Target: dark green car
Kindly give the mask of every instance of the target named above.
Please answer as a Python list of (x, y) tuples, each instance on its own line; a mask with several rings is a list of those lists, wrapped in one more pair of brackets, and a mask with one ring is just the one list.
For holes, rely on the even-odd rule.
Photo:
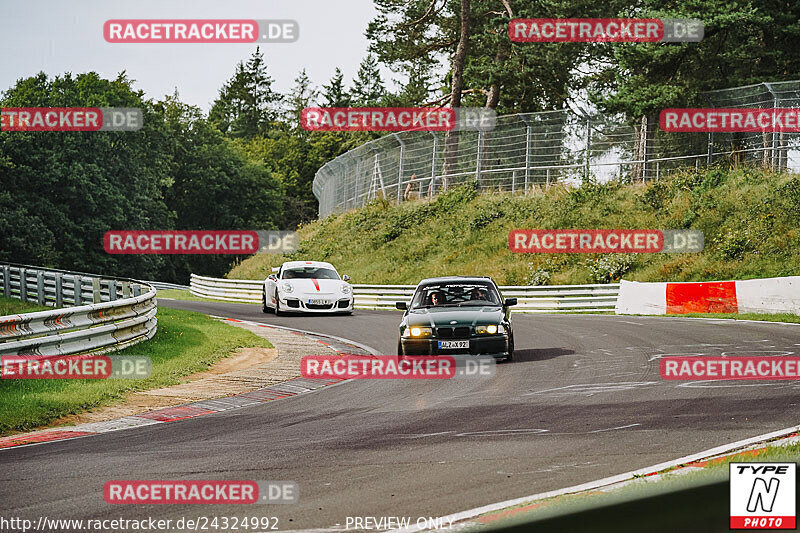
[(399, 328), (398, 355), (454, 355), (459, 354), (490, 355), (498, 359), (513, 360), (514, 340), (509, 307), (517, 304), (517, 298), (503, 299), (494, 281), (488, 277), (442, 277), (426, 279), (419, 283), (410, 303), (397, 301), (396, 308), (406, 310)]

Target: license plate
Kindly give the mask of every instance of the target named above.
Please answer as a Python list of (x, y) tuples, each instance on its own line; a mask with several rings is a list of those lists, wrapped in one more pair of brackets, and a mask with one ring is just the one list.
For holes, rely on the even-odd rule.
[(309, 304), (316, 305), (314, 304), (322, 305), (326, 305), (332, 303), (328, 300), (320, 299), (309, 299)]
[(469, 340), (459, 340), (457, 341), (438, 341), (438, 349), (469, 349)]

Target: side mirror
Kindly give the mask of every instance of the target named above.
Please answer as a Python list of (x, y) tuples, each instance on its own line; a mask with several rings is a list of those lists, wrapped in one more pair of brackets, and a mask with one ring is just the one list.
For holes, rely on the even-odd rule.
[(408, 308), (408, 306), (407, 302), (396, 302), (395, 307), (396, 305), (396, 309), (405, 310), (409, 309)]
[(507, 307), (517, 305), (518, 301), (519, 300), (516, 297), (512, 298), (506, 298), (504, 301), (504, 305)]
[(270, 274), (267, 279), (277, 282), (277, 276), (274, 274)]
[(343, 274), (342, 279), (345, 282), (349, 282), (351, 278), (350, 277), (349, 275), (344, 275)]

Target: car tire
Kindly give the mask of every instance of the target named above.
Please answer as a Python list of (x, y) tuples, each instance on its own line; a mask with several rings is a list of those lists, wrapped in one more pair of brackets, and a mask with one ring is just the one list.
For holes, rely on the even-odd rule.
[(399, 357), (403, 357), (405, 355), (403, 351), (403, 349), (402, 342), (398, 340), (397, 351), (397, 353)]
[(263, 313), (268, 314), (272, 311), (267, 305), (266, 300), (266, 293), (262, 293), (262, 309)]
[(279, 298), (276, 298), (275, 312), (276, 316), (285, 316), (285, 313), (280, 310), (280, 302)]
[(512, 335), (509, 340), (509, 348), (508, 355), (506, 359), (506, 362), (511, 362), (513, 361), (514, 349), (514, 339), (513, 335)]

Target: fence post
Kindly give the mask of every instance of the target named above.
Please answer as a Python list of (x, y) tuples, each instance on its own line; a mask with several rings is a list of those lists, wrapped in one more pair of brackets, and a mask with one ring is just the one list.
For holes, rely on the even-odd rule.
[(10, 288), (10, 269), (7, 265), (3, 265), (3, 294), (6, 298), (11, 297)]
[[(431, 131), (433, 138), (433, 146), (431, 162), (431, 179), (429, 185), (429, 190), (433, 191), (433, 185), (435, 180), (436, 158), (436, 153), (438, 141), (438, 138), (435, 131)], [(424, 196), (422, 195), (422, 184), (420, 184), (420, 197)]]
[(82, 279), (80, 275), (76, 274), (73, 277), (73, 302), (75, 306), (81, 306), (83, 301), (82, 296)]
[(481, 187), (481, 169), (482, 163), (483, 141), (483, 131), (478, 129), (477, 145), (476, 168), (476, 175), (477, 187), (479, 191)]
[(27, 276), (25, 267), (19, 269), (20, 277), (20, 300), (27, 303), (27, 283), (26, 276)]
[(397, 193), (397, 203), (399, 204), (401, 200), (401, 189), (404, 167), (405, 143), (396, 132), (393, 135), (400, 145), (399, 164), (398, 172)]
[(587, 115), (586, 121), (587, 130), (586, 137), (585, 176), (585, 180), (589, 181), (590, 171), (590, 162), (591, 140), (591, 118)]
[(117, 284), (116, 280), (109, 280), (108, 283), (109, 297), (109, 301), (113, 301), (117, 299)]
[(645, 123), (643, 137), (642, 152), (643, 152), (642, 175), (642, 183), (644, 184), (646, 181), (648, 168), (649, 150), (648, 143), (649, 139), (650, 123), (650, 119), (649, 115), (644, 117)]
[(63, 307), (63, 274), (59, 272), (55, 276), (55, 304), (57, 308)]
[(40, 305), (45, 305), (44, 282), (44, 274), (41, 270), (37, 270), (36, 274), (37, 280), (37, 303)]
[(525, 194), (527, 194), (529, 178), (530, 168), (530, 157), (532, 134), (532, 130), (531, 125), (526, 122), (526, 139), (525, 162), (525, 167), (524, 188)]
[[(777, 170), (776, 169), (776, 161), (777, 147), (778, 139), (777, 132), (773, 130), (772, 135), (772, 147), (770, 159), (770, 166), (773, 171)], [(780, 99), (776, 92), (773, 89), (771, 83), (765, 82), (763, 83), (767, 88), (771, 94), (773, 98), (773, 110), (779, 107), (780, 103)]]
[(92, 278), (92, 283), (93, 303), (99, 303), (103, 300), (100, 292), (101, 288), (100, 281), (102, 281), (98, 278)]

